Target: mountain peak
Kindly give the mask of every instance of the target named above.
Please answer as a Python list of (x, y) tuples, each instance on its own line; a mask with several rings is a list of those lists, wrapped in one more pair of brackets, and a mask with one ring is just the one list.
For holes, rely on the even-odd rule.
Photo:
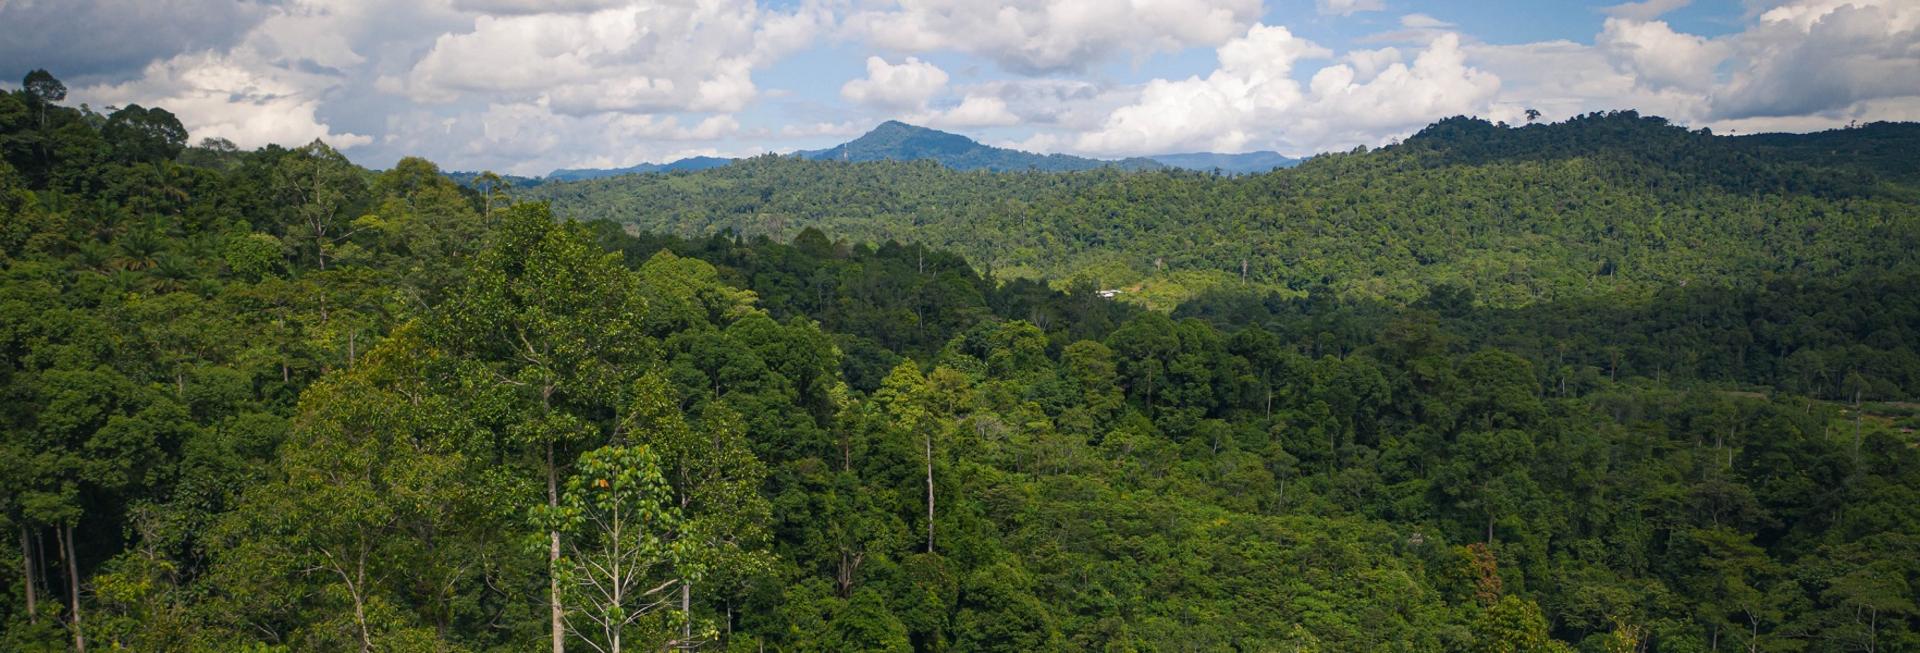
[(1143, 160), (1108, 161), (1056, 154), (1046, 155), (984, 145), (966, 136), (910, 124), (896, 120), (886, 120), (856, 139), (828, 149), (798, 152), (794, 155), (805, 159), (856, 162), (887, 160), (931, 160), (955, 169), (970, 170), (1019, 171), (1023, 170), (1062, 171), (1086, 170), (1112, 166), (1128, 169), (1149, 169), (1162, 167), (1159, 163)]

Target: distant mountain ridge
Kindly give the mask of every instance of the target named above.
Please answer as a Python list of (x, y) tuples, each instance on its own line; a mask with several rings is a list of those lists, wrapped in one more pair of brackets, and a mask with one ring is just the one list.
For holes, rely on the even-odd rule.
[(863, 162), (885, 160), (932, 160), (955, 170), (1032, 171), (1064, 172), (1112, 167), (1127, 170), (1153, 170), (1167, 167), (1163, 163), (1144, 158), (1104, 160), (1058, 154), (1046, 155), (985, 145), (965, 136), (889, 120), (860, 137), (832, 148), (794, 152), (792, 156), (808, 160)]
[[(930, 160), (956, 170), (1067, 172), (1109, 168), (1131, 171), (1179, 169), (1232, 174), (1254, 174), (1297, 165), (1301, 160), (1270, 151), (1227, 154), (1203, 152), (1168, 154), (1110, 160), (1059, 154), (1042, 154), (986, 145), (966, 136), (890, 120), (855, 139), (830, 148), (796, 151), (787, 156), (808, 160), (853, 162)], [(699, 156), (662, 163), (643, 163), (622, 168), (561, 168), (541, 177), (507, 177), (517, 187), (525, 188), (553, 182), (569, 182), (631, 174), (706, 170), (731, 164), (739, 159)], [(446, 175), (460, 183), (470, 185), (477, 172), (450, 172)]]
[(1303, 160), (1290, 157), (1271, 151), (1256, 151), (1243, 153), (1229, 154), (1202, 152), (1155, 155), (1144, 157), (1169, 167), (1200, 171), (1218, 171), (1230, 174), (1255, 174), (1269, 172), (1276, 169), (1289, 168), (1299, 164)]
[(690, 171), (710, 169), (731, 164), (735, 159), (706, 156), (696, 156), (659, 164), (651, 163), (643, 163), (623, 168), (611, 169), (596, 169), (592, 168), (574, 169), (558, 169), (551, 172), (544, 178), (549, 181), (571, 181), (598, 178), (618, 175), (657, 172)]

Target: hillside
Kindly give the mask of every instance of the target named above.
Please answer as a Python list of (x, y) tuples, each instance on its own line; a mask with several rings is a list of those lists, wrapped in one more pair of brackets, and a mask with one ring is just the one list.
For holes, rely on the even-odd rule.
[(1158, 169), (1165, 166), (1147, 159), (1101, 160), (1058, 154), (1044, 155), (984, 145), (964, 136), (888, 120), (856, 139), (828, 149), (795, 152), (792, 156), (805, 160), (846, 162), (899, 161), (930, 160), (955, 170), (1028, 171), (1062, 172), (1109, 168), (1132, 170)]
[(1229, 174), (1256, 174), (1297, 165), (1302, 161), (1269, 151), (1231, 154), (1209, 153), (1204, 152), (1156, 155), (1144, 157), (1170, 167), (1205, 172), (1217, 170)]
[[(418, 157), (372, 172), (318, 141), (296, 148), (192, 147), (172, 114), (131, 105), (104, 117), (30, 91), (0, 91), (0, 534), (0, 651), (447, 651), (614, 650), (1052, 653), (1116, 651), (1920, 651), (1920, 446), (1920, 298), (1908, 188), (1864, 165), (1837, 173), (1817, 160), (1866, 148), (1844, 132), (1786, 146), (1780, 162), (1628, 115), (1511, 132), (1459, 121), (1382, 151), (1315, 157), (1297, 169), (1241, 178), (1194, 172), (963, 173), (929, 160), (843, 163), (765, 156), (706, 171), (548, 184), (522, 192), (626, 220), (567, 221), (542, 202), (479, 194)], [(1091, 278), (1105, 261), (1148, 256), (1141, 280), (1168, 284), (1248, 258), (1250, 282), (1217, 283), (1170, 313), (1107, 300)], [(1004, 274), (1014, 259), (1078, 277), (1058, 288)], [(976, 247), (974, 264), (925, 237)], [(692, 238), (631, 228), (668, 224)]]
[[(1780, 275), (1897, 268), (1914, 262), (1920, 223), (1914, 187), (1898, 176), (1898, 155), (1874, 167), (1836, 167), (1759, 150), (1746, 139), (1700, 134), (1624, 111), (1588, 116), (1561, 124), (1508, 128), (1466, 119), (1442, 121), (1397, 146), (1314, 158), (1292, 169), (1232, 178), (1177, 171), (1122, 173), (1109, 169), (1050, 176), (960, 173), (929, 163), (879, 162), (849, 165), (766, 157), (674, 179), (624, 178), (530, 188), (522, 197), (551, 201), (559, 214), (585, 219), (609, 219), (649, 230), (700, 236), (725, 230), (783, 238), (809, 226), (859, 241), (913, 240), (951, 249), (1002, 275), (1065, 279), (1084, 275), (1109, 288), (1134, 288), (1157, 305), (1169, 306), (1202, 289), (1242, 278), (1292, 294), (1323, 284), (1356, 296), (1410, 301), (1440, 282), (1473, 289), (1481, 301), (1507, 306), (1628, 289), (1648, 290), (1696, 282), (1752, 284)], [(1876, 132), (1848, 130), (1815, 137), (1841, 144), (1879, 138)]]
[(645, 163), (623, 168), (609, 169), (556, 169), (543, 178), (544, 181), (574, 181), (622, 175), (655, 172), (695, 171), (720, 167), (732, 163), (735, 159), (706, 156), (696, 156), (659, 164)]

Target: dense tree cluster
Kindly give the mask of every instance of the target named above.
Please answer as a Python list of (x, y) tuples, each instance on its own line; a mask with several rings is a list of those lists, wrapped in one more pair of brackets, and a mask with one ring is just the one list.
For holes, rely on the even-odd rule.
[[(620, 221), (650, 231), (700, 236), (729, 230), (785, 240), (807, 226), (859, 241), (911, 240), (954, 251), (1007, 277), (1089, 278), (1165, 309), (1224, 281), (1244, 279), (1297, 295), (1321, 284), (1350, 295), (1411, 303), (1442, 283), (1471, 289), (1486, 304), (1515, 306), (1622, 290), (1649, 291), (1694, 283), (1756, 285), (1777, 277), (1815, 277), (1912, 265), (1920, 228), (1920, 193), (1907, 181), (1919, 166), (1920, 132), (1909, 125), (1880, 125), (1807, 136), (1728, 137), (1690, 131), (1629, 112), (1590, 115), (1559, 124), (1512, 128), (1465, 118), (1446, 119), (1392, 148), (1316, 157), (1293, 169), (1235, 178), (1182, 171), (1131, 173), (1108, 170), (1045, 175), (954, 171), (930, 162), (849, 164), (764, 157), (701, 173), (627, 176), (529, 189), (525, 197), (551, 201), (560, 215)], [(1861, 157), (1846, 166), (1834, 162), (1855, 153)]]
[[(1690, 268), (1778, 244), (1726, 241), (1674, 268), (1699, 284), (1507, 303), (1505, 285), (1429, 285), (1404, 303), (1328, 249), (1313, 283), (1294, 290), (1269, 278), (1219, 289), (1169, 314), (1104, 299), (1087, 276), (1061, 289), (973, 270), (959, 254), (902, 240), (953, 233), (932, 207), (1035, 206), (1100, 222), (1168, 206), (1203, 215), (1225, 189), (1295, 189), (1241, 208), (1267, 211), (1307, 201), (1333, 225), (1371, 209), (1302, 187), (1316, 175), (1384, 201), (1486, 202), (1476, 184), (1520, 177), (1611, 191), (1646, 186), (1559, 169), (1588, 162), (1491, 164), (1429, 175), (1401, 150), (1327, 158), (1294, 172), (1237, 180), (1183, 174), (955, 174), (922, 163), (835, 166), (763, 158), (708, 173), (645, 178), (711, 197), (864, 197), (804, 221), (763, 214), (752, 238), (705, 221), (691, 240), (630, 230), (639, 204), (607, 221), (560, 220), (544, 205), (459, 186), (417, 158), (369, 172), (322, 144), (244, 152), (220, 141), (193, 145), (163, 109), (68, 109), (50, 75), (0, 98), (0, 417), (1, 649), (187, 651), (1202, 651), (1893, 651), (1920, 648), (1920, 451), (1913, 442), (1916, 311), (1912, 271), (1869, 269), (1896, 254), (1839, 225), (1825, 246), (1850, 254), (1846, 275), (1782, 265), (1763, 284), (1725, 276), (1758, 263)], [(1892, 220), (1913, 215), (1899, 197), (1726, 196), (1704, 201), (1776, 203)], [(1561, 246), (1537, 234), (1515, 257), (1598, 251), (1633, 240), (1592, 233)], [(1543, 195), (1483, 215), (1574, 221), (1583, 210)], [(1523, 242), (1493, 226), (1407, 215), (1405, 225), (1481, 231), (1464, 248)], [(1682, 233), (1732, 238), (1724, 214), (1698, 214)], [(1394, 285), (1454, 278), (1412, 264)], [(695, 215), (696, 205), (664, 203), (660, 226)]]

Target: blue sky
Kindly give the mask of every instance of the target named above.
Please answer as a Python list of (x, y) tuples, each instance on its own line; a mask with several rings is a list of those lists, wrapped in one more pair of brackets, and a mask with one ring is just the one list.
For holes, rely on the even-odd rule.
[(424, 0), (400, 3), (369, 0), (11, 0), (0, 3), (0, 73), (14, 80), (31, 68), (49, 68), (73, 89), (69, 100), (101, 107), (135, 102), (172, 108), (196, 137), (224, 137), (246, 147), (324, 139), (363, 164), (380, 167), (406, 155), (426, 156), (449, 168), (541, 174), (558, 167), (620, 166), (700, 154), (732, 156), (831, 145), (891, 118), (959, 132), (1002, 146), (1105, 157), (1184, 151), (1274, 150), (1296, 155), (1392, 142), (1441, 117), (1464, 114), (1518, 122), (1530, 107), (1555, 120), (1586, 111), (1631, 108), (1723, 132), (1807, 131), (1867, 120), (1920, 120), (1920, 4), (1909, 0), (1786, 0), (1609, 2), (1344, 0), (907, 0)]

